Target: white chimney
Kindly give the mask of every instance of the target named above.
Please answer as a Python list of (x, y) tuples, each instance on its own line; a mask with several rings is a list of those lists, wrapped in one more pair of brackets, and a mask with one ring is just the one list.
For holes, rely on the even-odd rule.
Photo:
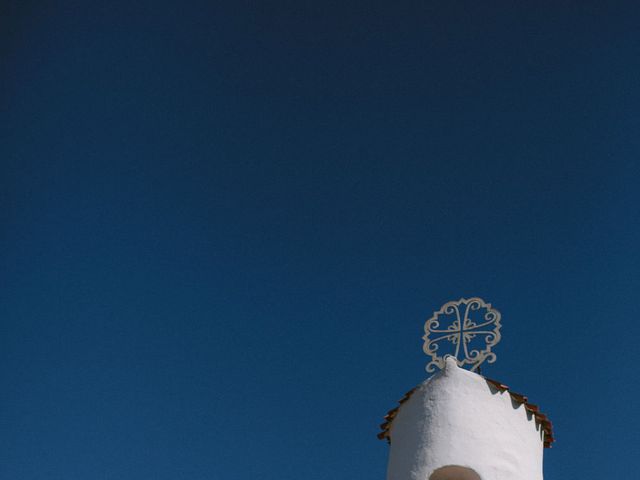
[(451, 355), (441, 359), (443, 369), (406, 394), (398, 407), (391, 410), (385, 418), (379, 438), (388, 440), (390, 447), (387, 480), (543, 480), (542, 464), (544, 447), (549, 447), (553, 441), (551, 422), (524, 396), (510, 391), (507, 386), (457, 366), (461, 362)]

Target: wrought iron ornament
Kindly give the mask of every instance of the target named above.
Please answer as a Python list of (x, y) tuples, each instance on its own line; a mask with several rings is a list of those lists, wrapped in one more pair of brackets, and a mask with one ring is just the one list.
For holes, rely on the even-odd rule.
[[(460, 300), (447, 302), (426, 321), (423, 351), (432, 358), (425, 368), (429, 372), (434, 372), (436, 367), (443, 369), (446, 356), (452, 356), (456, 358), (458, 366), (470, 365), (473, 372), (484, 362), (492, 363), (497, 359), (495, 354), (490, 349), (500, 341), (501, 314), (489, 304), (477, 296), (469, 299), (461, 298)], [(453, 353), (439, 355), (440, 346), (443, 341), (451, 345)], [(484, 340), (484, 347), (475, 345), (479, 341)], [(477, 337), (479, 338), (472, 347), (470, 342)]]

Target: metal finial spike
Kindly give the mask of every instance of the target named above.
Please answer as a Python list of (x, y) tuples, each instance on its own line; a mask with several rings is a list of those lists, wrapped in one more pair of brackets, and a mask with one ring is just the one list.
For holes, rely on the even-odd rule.
[[(461, 298), (460, 300), (447, 302), (426, 321), (423, 351), (432, 358), (425, 368), (429, 372), (434, 372), (436, 367), (443, 369), (445, 356), (453, 356), (459, 366), (469, 365), (471, 371), (478, 370), (482, 362), (493, 363), (496, 359), (496, 355), (490, 349), (500, 341), (501, 314), (489, 304), (477, 296), (469, 299)], [(471, 347), (470, 343), (476, 338), (480, 341), (484, 340), (484, 347)], [(449, 347), (450, 352), (439, 352), (440, 346)]]

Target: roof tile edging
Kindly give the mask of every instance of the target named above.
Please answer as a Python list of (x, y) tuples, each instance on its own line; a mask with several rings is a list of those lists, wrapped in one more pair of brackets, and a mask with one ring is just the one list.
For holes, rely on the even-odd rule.
[[(555, 440), (553, 436), (553, 427), (552, 423), (545, 414), (541, 413), (538, 406), (528, 402), (528, 398), (521, 394), (511, 391), (509, 387), (495, 380), (484, 377), (485, 381), (497, 389), (501, 392), (508, 392), (513, 401), (519, 404), (524, 404), (526, 410), (533, 415), (537, 424), (541, 425), (544, 432), (544, 448), (551, 448), (551, 445)], [(388, 411), (384, 418), (385, 422), (380, 425), (381, 431), (376, 437), (381, 440), (386, 439), (390, 444), (390, 427), (402, 404), (406, 402), (421, 385), (418, 385), (406, 393), (399, 401), (399, 405)]]

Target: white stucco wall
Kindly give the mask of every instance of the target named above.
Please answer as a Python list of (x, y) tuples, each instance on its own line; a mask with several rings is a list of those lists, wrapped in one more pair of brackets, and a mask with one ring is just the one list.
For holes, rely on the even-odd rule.
[(391, 426), (390, 433), (391, 441), (387, 480), (427, 480), (435, 469), (449, 465), (457, 465), (471, 468), (479, 474), (482, 480), (542, 480), (542, 465), (543, 445), (541, 428), (522, 405), (515, 404), (507, 392), (501, 393), (495, 390), (479, 375), (458, 367), (454, 359), (448, 358), (445, 369), (424, 382), (400, 408)]

